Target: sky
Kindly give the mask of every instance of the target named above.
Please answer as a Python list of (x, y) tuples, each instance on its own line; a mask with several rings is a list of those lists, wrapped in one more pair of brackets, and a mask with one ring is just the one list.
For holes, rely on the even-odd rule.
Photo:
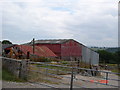
[(5, 0), (1, 0), (0, 5), (0, 21), (1, 28), (0, 34), (2, 34), (0, 38), (3, 40), (7, 39), (14, 43), (19, 44), (21, 44), (26, 43), (30, 41), (34, 38), (37, 40), (42, 39), (73, 39), (87, 46), (109, 47), (117, 47), (118, 45), (118, 0)]

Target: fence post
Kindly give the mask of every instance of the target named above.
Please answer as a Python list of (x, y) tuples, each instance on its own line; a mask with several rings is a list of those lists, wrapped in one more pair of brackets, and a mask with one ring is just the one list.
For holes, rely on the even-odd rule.
[(73, 59), (74, 58), (70, 57), (71, 61), (72, 70), (71, 71), (71, 81), (70, 86), (70, 90), (73, 90), (73, 64), (72, 63)]
[(73, 66), (72, 69), (71, 78), (70, 89), (71, 90), (73, 89)]
[(108, 82), (108, 72), (106, 72), (106, 86)]
[[(80, 66), (80, 60), (81, 59), (77, 58), (78, 63), (77, 67), (79, 68)], [(80, 70), (78, 68), (78, 72), (77, 72), (79, 75)]]
[(23, 60), (21, 61), (20, 72), (20, 78), (26, 80), (27, 80), (28, 68), (28, 60)]

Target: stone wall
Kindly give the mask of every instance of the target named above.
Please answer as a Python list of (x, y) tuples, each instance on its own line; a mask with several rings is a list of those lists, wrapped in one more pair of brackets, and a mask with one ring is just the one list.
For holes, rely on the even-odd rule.
[(14, 75), (19, 78), (26, 79), (27, 68), (28, 66), (26, 65), (28, 65), (27, 61), (29, 60), (18, 60), (10, 58), (2, 57), (2, 67), (6, 69), (12, 73)]

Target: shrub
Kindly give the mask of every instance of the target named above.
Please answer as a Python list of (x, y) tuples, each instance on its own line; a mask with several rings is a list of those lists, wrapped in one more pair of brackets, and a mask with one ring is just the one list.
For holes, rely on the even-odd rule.
[(32, 61), (37, 62), (50, 62), (50, 59), (45, 57), (39, 57), (33, 56), (29, 59)]
[(62, 64), (69, 64), (68, 61), (61, 61)]

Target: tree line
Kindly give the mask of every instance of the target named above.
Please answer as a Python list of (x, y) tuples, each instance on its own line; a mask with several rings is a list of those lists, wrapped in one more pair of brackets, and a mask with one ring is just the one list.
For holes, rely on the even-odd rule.
[(99, 55), (100, 60), (99, 58), (100, 63), (109, 64), (120, 64), (120, 50), (118, 48), (118, 51), (114, 52), (114, 53), (106, 51), (107, 50), (98, 50), (97, 53), (98, 51)]

